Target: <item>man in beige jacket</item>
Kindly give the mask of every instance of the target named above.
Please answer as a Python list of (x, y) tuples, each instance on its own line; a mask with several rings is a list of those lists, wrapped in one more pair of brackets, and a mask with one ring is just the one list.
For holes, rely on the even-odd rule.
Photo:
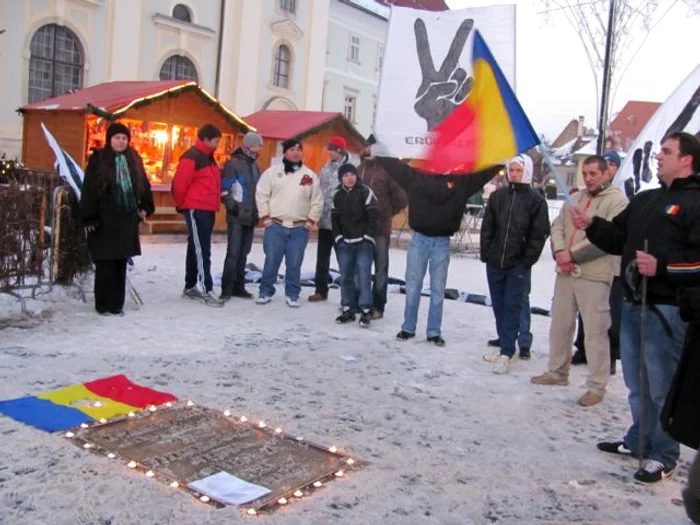
[(302, 163), (302, 146), (300, 142), (290, 139), (282, 143), (283, 153), (282, 163), (268, 168), (262, 175), (256, 187), (256, 203), (265, 231), (263, 239), (263, 248), (266, 256), (256, 304), (268, 304), (275, 293), (275, 284), (279, 268), (284, 258), (286, 267), (285, 284), (286, 305), (295, 308), (299, 306), (300, 282), (301, 267), (310, 229), (318, 223), (323, 209), (323, 199), (318, 176)]
[[(551, 233), (552, 250), (557, 264), (554, 296), (549, 338), (550, 346), (548, 370), (545, 374), (531, 378), (533, 383), (543, 385), (568, 385), (568, 379), (577, 313), (581, 314), (586, 329), (585, 342), (589, 371), (587, 391), (577, 402), (582, 406), (594, 406), (602, 401), (610, 375), (610, 361), (608, 331), (610, 326), (609, 295), (617, 258), (607, 254), (590, 243), (584, 232), (574, 227), (569, 213), (568, 206), (564, 206), (552, 224)], [(584, 211), (588, 214), (610, 220), (627, 207), (627, 199), (619, 188), (611, 185), (606, 160), (598, 156), (591, 156), (584, 161), (582, 171), (586, 189), (572, 196), (575, 207)]]

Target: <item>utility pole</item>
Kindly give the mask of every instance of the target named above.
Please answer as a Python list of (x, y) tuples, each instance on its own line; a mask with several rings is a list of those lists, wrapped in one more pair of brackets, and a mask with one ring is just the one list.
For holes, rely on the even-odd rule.
[(598, 123), (599, 133), (597, 141), (597, 154), (602, 155), (605, 149), (606, 132), (608, 125), (608, 110), (611, 81), (612, 51), (613, 53), (615, 26), (615, 0), (610, 0), (606, 41), (603, 73), (602, 92), (599, 121)]

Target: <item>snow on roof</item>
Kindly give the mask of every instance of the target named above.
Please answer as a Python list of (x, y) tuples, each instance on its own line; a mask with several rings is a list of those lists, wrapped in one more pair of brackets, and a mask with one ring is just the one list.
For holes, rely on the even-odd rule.
[(578, 139), (578, 137), (576, 137), (559, 147), (554, 149), (551, 153), (553, 157), (559, 157), (557, 158), (565, 157), (571, 154), (574, 146)]
[(368, 11), (376, 14), (384, 19), (388, 19), (390, 14), (390, 7), (378, 3), (374, 0), (345, 0), (347, 3), (356, 5), (356, 6)]

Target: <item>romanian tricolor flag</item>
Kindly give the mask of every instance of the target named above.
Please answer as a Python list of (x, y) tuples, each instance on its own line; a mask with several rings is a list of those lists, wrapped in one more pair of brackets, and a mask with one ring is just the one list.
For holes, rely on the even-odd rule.
[(35, 396), (29, 396), (0, 402), (0, 412), (18, 421), (49, 432), (66, 430), (84, 423), (93, 423), (100, 420), (126, 415), (130, 412), (137, 413), (150, 407), (177, 401), (175, 396), (135, 384), (122, 374), (110, 377), (74, 385)]
[(479, 31), (474, 31), (472, 42), (473, 86), (467, 98), (433, 129), (434, 141), (429, 151), (424, 165), (427, 170), (435, 173), (470, 172), (478, 171), (504, 162), (508, 159), (537, 145), (540, 141), (509, 84)]

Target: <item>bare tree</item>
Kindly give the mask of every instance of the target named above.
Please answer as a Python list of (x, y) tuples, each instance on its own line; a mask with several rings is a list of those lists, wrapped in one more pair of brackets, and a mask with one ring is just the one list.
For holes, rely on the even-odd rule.
[[(679, 1), (675, 0), (617, 0), (615, 4), (615, 24), (610, 73), (611, 77), (611, 87), (609, 108), (613, 107), (616, 91), (629, 66), (641, 49), (650, 33)], [(603, 74), (606, 41), (608, 29), (607, 23), (610, 0), (539, 0), (544, 6), (543, 13), (548, 21), (556, 17), (564, 16), (579, 37), (584, 48), (594, 78), (596, 93), (596, 114), (600, 114), (601, 86), (600, 80)], [(681, 0), (687, 7), (690, 15), (700, 14), (700, 0)]]

